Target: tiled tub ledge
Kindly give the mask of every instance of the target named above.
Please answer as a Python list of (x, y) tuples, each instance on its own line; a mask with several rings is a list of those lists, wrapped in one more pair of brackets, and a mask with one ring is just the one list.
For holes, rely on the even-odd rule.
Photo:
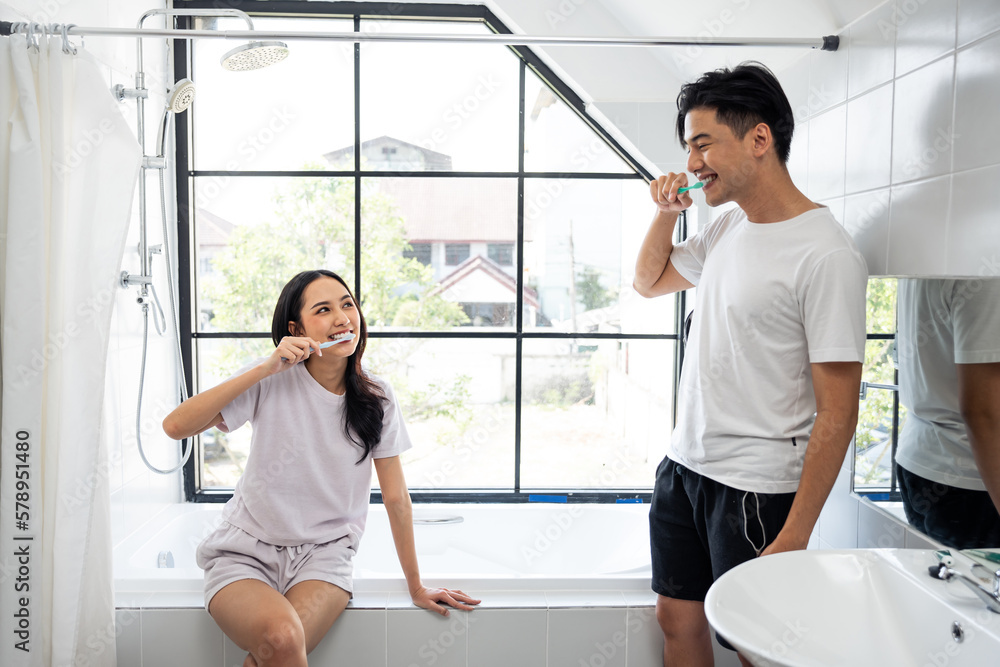
[[(650, 591), (601, 590), (505, 591), (466, 591), (484, 600), (473, 612), (452, 610), (447, 618), (413, 606), (406, 592), (358, 593), (309, 659), (310, 666), (410, 667), (415, 666), (458, 667), (536, 667), (559, 666), (645, 667), (660, 664), (664, 644), (654, 616), (655, 594)], [(240, 667), (246, 654), (224, 636), (202, 606), (201, 595), (193, 593), (132, 594), (117, 595), (118, 666), (156, 667), (181, 664), (192, 667)]]

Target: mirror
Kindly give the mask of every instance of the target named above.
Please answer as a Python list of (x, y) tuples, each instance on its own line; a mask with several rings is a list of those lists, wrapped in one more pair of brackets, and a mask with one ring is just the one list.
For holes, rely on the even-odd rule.
[[(869, 331), (885, 338), (869, 341), (864, 380), (867, 384), (856, 441), (855, 490), (896, 484), (909, 525), (939, 542), (953, 548), (1000, 547), (1000, 377), (1000, 277), (965, 279), (871, 279), (869, 285)], [(890, 340), (886, 318), (895, 301), (895, 341)], [(893, 430), (899, 434), (894, 461), (891, 448)], [(894, 390), (893, 370), (898, 369), (898, 396)], [(994, 492), (991, 498), (985, 479)]]

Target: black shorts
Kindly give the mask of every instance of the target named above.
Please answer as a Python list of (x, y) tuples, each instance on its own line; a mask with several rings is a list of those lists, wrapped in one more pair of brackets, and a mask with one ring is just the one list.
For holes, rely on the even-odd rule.
[(742, 491), (725, 485), (703, 476), (665, 457), (658, 468), (649, 516), (652, 563), (652, 589), (660, 595), (681, 600), (703, 601), (712, 583), (728, 570), (755, 557), (774, 540), (784, 524), (796, 493), (768, 494)]
[(1000, 516), (988, 492), (954, 487), (932, 481), (911, 472), (896, 464), (898, 483), (907, 520), (915, 528), (931, 538), (948, 547), (960, 549), (1000, 545)]

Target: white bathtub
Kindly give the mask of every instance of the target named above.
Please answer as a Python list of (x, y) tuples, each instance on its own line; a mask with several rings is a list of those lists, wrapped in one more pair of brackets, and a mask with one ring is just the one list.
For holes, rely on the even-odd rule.
[[(437, 504), (414, 506), (415, 535), (422, 578), (427, 585), (446, 585), (471, 591), (500, 590), (596, 590), (649, 591), (650, 565), (647, 504), (528, 504), (497, 505)], [(195, 563), (195, 550), (200, 541), (217, 526), (221, 518), (222, 504), (182, 504), (169, 507), (119, 544), (113, 552), (116, 593), (202, 592), (203, 573)], [(395, 553), (384, 506), (373, 504), (355, 563), (355, 593), (407, 590)], [(161, 552), (171, 552), (174, 567), (158, 567)], [(437, 520), (459, 517), (461, 522), (440, 524)]]

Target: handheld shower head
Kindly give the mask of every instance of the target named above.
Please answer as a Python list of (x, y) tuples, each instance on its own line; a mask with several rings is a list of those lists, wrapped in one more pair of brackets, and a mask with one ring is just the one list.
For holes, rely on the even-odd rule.
[(184, 112), (192, 105), (196, 91), (194, 83), (187, 77), (176, 82), (168, 92), (166, 105), (160, 123), (157, 141), (158, 150), (157, 157), (164, 158), (167, 126), (171, 115)]
[(226, 53), (221, 59), (221, 63), (224, 68), (231, 71), (246, 71), (260, 69), (284, 60), (289, 55), (289, 50), (286, 44), (278, 41), (252, 41), (247, 44), (235, 48)]
[(193, 102), (196, 90), (193, 82), (190, 79), (186, 78), (177, 82), (168, 93), (167, 100), (167, 109), (174, 113), (180, 113), (188, 109)]

